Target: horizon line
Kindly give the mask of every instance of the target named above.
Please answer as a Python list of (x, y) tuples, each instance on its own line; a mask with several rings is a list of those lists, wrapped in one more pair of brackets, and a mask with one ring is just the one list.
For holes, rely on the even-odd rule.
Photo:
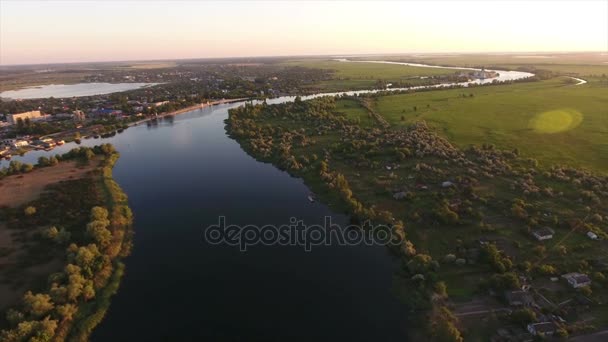
[(530, 54), (564, 54), (587, 53), (608, 53), (608, 50), (570, 50), (548, 51), (483, 51), (443, 52), (406, 52), (384, 53), (346, 53), (324, 54), (308, 54), (286, 55), (263, 55), (241, 56), (205, 57), (193, 57), (150, 59), (105, 60), (80, 61), (64, 62), (40, 63), (8, 64), (0, 63), (0, 68), (9, 67), (32, 66), (79, 64), (112, 63), (156, 62), (167, 61), (209, 60), (232, 59), (269, 58), (327, 57), (371, 56), (394, 56), (418, 54), (435, 55), (454, 55), (477, 54), (487, 55)]

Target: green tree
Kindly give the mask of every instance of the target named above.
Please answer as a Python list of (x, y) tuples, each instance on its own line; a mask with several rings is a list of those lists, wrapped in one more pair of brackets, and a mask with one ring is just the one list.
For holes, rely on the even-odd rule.
[(33, 294), (30, 290), (24, 295), (23, 300), (24, 308), (26, 312), (34, 317), (40, 317), (44, 315), (54, 308), (54, 305), (49, 294)]
[(522, 309), (516, 310), (511, 313), (511, 319), (514, 323), (519, 324), (523, 326), (525, 326), (528, 324), (536, 321), (536, 313), (532, 310), (528, 308), (524, 308)]
[(63, 320), (71, 320), (76, 312), (77, 312), (78, 308), (76, 305), (72, 304), (67, 304), (63, 305), (57, 306), (56, 310)]

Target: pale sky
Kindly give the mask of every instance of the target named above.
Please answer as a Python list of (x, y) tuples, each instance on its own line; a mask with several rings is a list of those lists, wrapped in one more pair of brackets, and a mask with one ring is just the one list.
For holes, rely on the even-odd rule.
[(608, 0), (584, 1), (427, 1), (423, 2), (407, 1), (370, 2), (358, 1), (308, 2), (284, 1), (170, 1), (58, 1), (0, 0), (0, 65), (14, 64), (221, 57), (292, 55), (403, 53), (418, 52), (514, 52), (537, 51), (608, 51)]

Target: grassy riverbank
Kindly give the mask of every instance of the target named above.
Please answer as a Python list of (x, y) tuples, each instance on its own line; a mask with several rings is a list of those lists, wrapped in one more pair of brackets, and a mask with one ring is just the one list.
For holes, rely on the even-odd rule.
[[(470, 145), (493, 144), (499, 148), (510, 149), (517, 148), (524, 155), (537, 159), (547, 165), (560, 164), (589, 168), (599, 172), (608, 172), (608, 157), (608, 95), (608, 78), (604, 84), (599, 79), (590, 79), (588, 84), (578, 86), (568, 83), (564, 77), (545, 81), (507, 85), (496, 87), (481, 87), (380, 96), (371, 100), (373, 108), (394, 127), (405, 127), (423, 119), (437, 132), (462, 149)], [(362, 106), (353, 104), (341, 110), (353, 117), (361, 117)]]
[(302, 60), (292, 60), (284, 62), (283, 65), (304, 67), (314, 69), (332, 70), (332, 79), (315, 84), (314, 88), (320, 91), (329, 92), (352, 90), (372, 89), (388, 83), (402, 83), (413, 86), (426, 84), (430, 81), (419, 78), (424, 77), (453, 75), (458, 71), (452, 69), (430, 68), (386, 64), (370, 63), (360, 63), (342, 62), (329, 59), (304, 59)]
[[(231, 110), (227, 124), (228, 131), (250, 154), (304, 179), (307, 185), (325, 201), (351, 214), (354, 220), (369, 220), (391, 226), (394, 236), (405, 237), (397, 252), (403, 261), (395, 285), (402, 297), (416, 313), (414, 319), (428, 339), (438, 341), (460, 341), (464, 338), (480, 336), (482, 340), (490, 340), (495, 325), (479, 325), (472, 307), (482, 307), (481, 312), (511, 311), (504, 298), (504, 292), (520, 289), (524, 283), (559, 302), (584, 294), (593, 303), (587, 312), (581, 312), (574, 303), (557, 308), (543, 305), (543, 311), (567, 317), (569, 324), (558, 323), (560, 334), (576, 334), (591, 327), (587, 318), (607, 301), (606, 272), (601, 261), (608, 258), (607, 250), (608, 180), (606, 176), (567, 167), (556, 167), (522, 156), (515, 148), (501, 149), (489, 144), (465, 149), (453, 144), (425, 122), (411, 120), (409, 124), (387, 120), (373, 104), (384, 100), (370, 96), (341, 99), (325, 98), (278, 105), (247, 106)], [(550, 278), (569, 272), (581, 272), (594, 278), (591, 286), (579, 291), (570, 288), (561, 280), (547, 288)], [(549, 226), (555, 233), (552, 241), (538, 242), (532, 232)], [(496, 317), (498, 327), (509, 325), (514, 318), (507, 314)], [(602, 238), (593, 242), (586, 235), (590, 230)], [(592, 321), (601, 324), (603, 317), (594, 317)], [(525, 325), (520, 322), (517, 329), (525, 329)]]
[[(59, 158), (59, 164), (74, 162), (96, 166), (85, 175), (57, 183), (49, 183), (40, 197), (23, 205), (2, 208), (2, 218), (12, 235), (12, 260), (16, 263), (3, 272), (13, 281), (12, 274), (27, 277), (24, 266), (40, 268), (52, 260), (53, 265), (47, 274), (41, 274), (36, 281), (21, 280), (20, 284), (29, 284), (21, 290), (21, 295), (27, 290), (23, 299), (6, 312), (1, 335), (3, 341), (20, 341), (34, 339), (42, 341), (87, 341), (92, 330), (103, 318), (110, 304), (111, 297), (117, 290), (125, 268), (121, 260), (130, 253), (132, 215), (128, 205), (126, 196), (112, 177), (112, 169), (119, 156), (110, 144), (91, 148), (81, 148), (73, 150)], [(27, 183), (29, 173), (12, 175), (7, 178), (18, 177)], [(41, 166), (36, 172), (44, 172), (58, 166)]]

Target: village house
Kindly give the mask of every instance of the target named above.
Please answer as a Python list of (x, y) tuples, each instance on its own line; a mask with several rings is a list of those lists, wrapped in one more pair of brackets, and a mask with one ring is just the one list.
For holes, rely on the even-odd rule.
[(574, 288), (579, 288), (591, 285), (591, 280), (587, 275), (579, 273), (570, 273), (562, 275), (562, 278), (566, 279), (569, 284)]
[(85, 113), (81, 110), (77, 110), (73, 111), (73, 119), (76, 121), (84, 121), (86, 117)]
[(535, 336), (550, 336), (554, 335), (557, 330), (557, 327), (555, 323), (551, 322), (544, 322), (540, 323), (536, 323), (528, 324), (527, 328), (530, 333)]
[(104, 117), (117, 117), (123, 114), (121, 110), (109, 109), (99, 109), (92, 112), (91, 111), (91, 116), (99, 118)]
[(548, 227), (544, 227), (539, 229), (532, 231), (532, 235), (539, 241), (549, 240), (552, 239), (555, 232), (550, 228)]
[(6, 139), (2, 141), (3, 144), (11, 148), (16, 149), (20, 148), (21, 147), (25, 147), (29, 145), (29, 143), (27, 140), (21, 139)]
[(531, 305), (535, 302), (531, 293), (526, 291), (508, 291), (505, 293), (505, 297), (510, 305), (513, 306), (529, 306)]
[(22, 120), (29, 119), (33, 121), (44, 119), (44, 117), (39, 110), (35, 111), (30, 111), (21, 113), (13, 114), (8, 114), (7, 117), (7, 122), (12, 125), (15, 125), (18, 121), (20, 119)]

